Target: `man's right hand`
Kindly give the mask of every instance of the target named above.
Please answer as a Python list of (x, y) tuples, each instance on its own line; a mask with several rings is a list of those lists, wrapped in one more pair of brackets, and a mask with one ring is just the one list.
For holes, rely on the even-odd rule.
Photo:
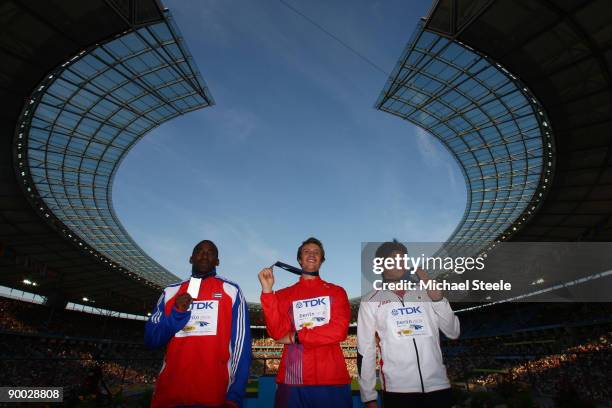
[(271, 293), (272, 291), (273, 286), (274, 282), (274, 277), (272, 267), (268, 267), (270, 268), (265, 268), (260, 271), (258, 275), (259, 280), (261, 284), (263, 293)]
[(378, 408), (378, 404), (377, 401), (370, 401), (366, 403), (365, 402), (364, 407), (367, 408)]
[(188, 293), (184, 293), (182, 294), (177, 296), (177, 297), (174, 305), (178, 312), (186, 312), (191, 304), (193, 299), (192, 298)]

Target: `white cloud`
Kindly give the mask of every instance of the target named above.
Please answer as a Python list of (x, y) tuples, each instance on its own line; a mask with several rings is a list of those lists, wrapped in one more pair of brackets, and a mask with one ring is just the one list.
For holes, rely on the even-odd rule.
[(142, 241), (139, 242), (139, 246), (151, 257), (172, 273), (180, 277), (184, 277), (189, 273), (190, 269), (188, 262), (191, 248), (186, 244), (184, 239), (160, 235), (154, 236), (146, 235), (142, 234)]
[(439, 142), (434, 140), (434, 136), (428, 133), (421, 128), (416, 128), (416, 134), (415, 132), (417, 147), (426, 164), (430, 165), (432, 167), (437, 167), (443, 164), (450, 157), (445, 157)]
[(232, 249), (240, 257), (233, 257), (229, 264), (251, 265), (266, 265), (278, 259), (279, 253), (256, 229), (251, 223), (244, 219), (236, 217), (227, 217), (220, 220), (202, 222), (197, 229), (203, 237), (208, 237), (222, 246), (225, 241)]
[(215, 134), (216, 137), (223, 135), (225, 141), (230, 141), (235, 144), (240, 144), (246, 141), (248, 138), (258, 126), (258, 119), (256, 115), (243, 109), (231, 108), (229, 109), (225, 109), (220, 112), (216, 120), (217, 126), (220, 126), (221, 134)]
[(458, 170), (460, 171), (453, 163), (455, 160), (450, 152), (443, 146), (441, 142), (435, 139), (435, 136), (431, 135), (421, 128), (417, 127), (415, 134), (417, 147), (423, 160), (428, 167), (433, 168), (445, 168), (452, 188), (455, 192), (460, 187), (456, 176)]

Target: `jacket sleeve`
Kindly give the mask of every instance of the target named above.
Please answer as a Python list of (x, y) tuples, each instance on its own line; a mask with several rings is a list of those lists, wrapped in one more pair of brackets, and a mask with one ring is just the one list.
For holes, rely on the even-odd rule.
[(181, 330), (190, 319), (191, 311), (179, 312), (173, 306), (170, 315), (166, 315), (165, 310), (165, 294), (162, 293), (153, 312), (145, 325), (145, 334), (144, 341), (146, 346), (153, 349), (163, 346), (175, 335), (175, 333)]
[(453, 311), (447, 299), (443, 298), (442, 300), (436, 302), (432, 302), (432, 307), (437, 317), (439, 327), (442, 332), (450, 339), (457, 339), (460, 334), (460, 325), (459, 320)]
[(362, 300), (359, 308), (357, 330), (357, 344), (358, 354), (357, 358), (358, 370), (358, 379), (362, 403), (377, 400), (378, 395), (376, 389), (376, 332), (375, 325), (374, 304), (370, 302)]
[(282, 302), (278, 293), (271, 292), (273, 293), (262, 293), (260, 298), (264, 314), (267, 331), (271, 338), (278, 340), (287, 334), (292, 328), (288, 309), (281, 310), (285, 302)]
[(347, 295), (344, 289), (338, 288), (337, 294), (331, 296), (331, 303), (330, 320), (328, 324), (311, 328), (303, 328), (298, 331), (299, 342), (305, 346), (317, 346), (338, 343), (346, 339), (348, 332), (350, 317), (350, 308)]
[(235, 302), (232, 308), (232, 330), (230, 346), (230, 377), (227, 395), (227, 399), (237, 403), (241, 408), (243, 400), (246, 395), (246, 387), (248, 382), (249, 372), (251, 361), (251, 345), (250, 324), (247, 303), (243, 296), (242, 292), (239, 288)]

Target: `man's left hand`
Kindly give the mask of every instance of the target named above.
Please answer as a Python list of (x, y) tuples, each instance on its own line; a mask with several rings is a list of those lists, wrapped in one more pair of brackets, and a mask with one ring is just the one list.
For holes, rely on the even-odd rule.
[[(443, 299), (443, 294), (440, 290), (431, 289), (426, 291), (428, 295), (432, 301), (439, 301)], [(429, 276), (423, 269), (419, 268), (415, 271), (420, 280), (424, 283), (426, 283), (432, 279)]]

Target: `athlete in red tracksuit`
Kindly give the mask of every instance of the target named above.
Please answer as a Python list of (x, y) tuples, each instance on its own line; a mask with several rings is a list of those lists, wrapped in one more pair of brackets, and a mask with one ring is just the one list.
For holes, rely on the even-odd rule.
[(261, 300), (268, 333), (273, 339), (285, 344), (277, 377), (278, 387), (274, 403), (277, 408), (306, 406), (343, 408), (352, 406), (350, 379), (340, 344), (347, 336), (350, 317), (350, 308), (345, 289), (322, 280), (318, 275), (319, 268), (324, 259), (324, 248), (317, 238), (308, 238), (298, 250), (298, 260), (304, 272), (296, 284), (276, 292), (271, 291), (274, 281), (272, 268), (265, 268), (259, 274), (262, 290)]
[(153, 349), (167, 344), (164, 362), (156, 383), (151, 407), (197, 406), (204, 407), (241, 407), (245, 394), (251, 357), (250, 329), (247, 304), (238, 285), (215, 274), (218, 263), (218, 251), (213, 242), (206, 240), (197, 245), (190, 260), (193, 266), (193, 276), (202, 278), (197, 297), (192, 298), (187, 292), (189, 280), (165, 288), (154, 311), (145, 326), (145, 344)]

